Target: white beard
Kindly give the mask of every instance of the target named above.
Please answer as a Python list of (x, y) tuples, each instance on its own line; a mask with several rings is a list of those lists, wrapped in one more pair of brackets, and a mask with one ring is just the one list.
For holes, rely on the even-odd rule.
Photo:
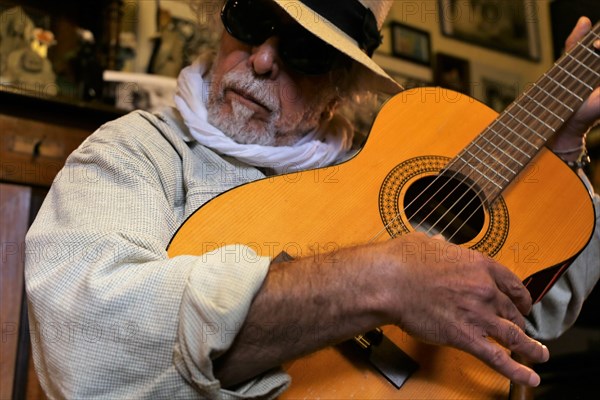
[[(281, 146), (292, 145), (304, 136), (306, 132), (316, 129), (321, 121), (322, 112), (330, 101), (332, 97), (325, 94), (314, 98), (319, 100), (308, 106), (302, 111), (282, 117), (281, 105), (278, 86), (256, 77), (250, 70), (244, 71), (231, 71), (225, 74), (222, 78), (209, 93), (207, 101), (207, 121), (240, 144), (257, 144), (267, 146)], [(235, 100), (225, 101), (225, 90), (230, 88), (250, 94), (271, 111), (267, 120), (254, 118), (255, 112), (244, 104)]]

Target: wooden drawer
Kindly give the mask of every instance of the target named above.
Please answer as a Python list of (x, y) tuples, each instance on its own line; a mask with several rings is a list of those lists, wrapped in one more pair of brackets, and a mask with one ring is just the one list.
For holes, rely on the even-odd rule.
[(50, 186), (53, 180), (62, 167), (69, 154), (92, 132), (84, 129), (59, 125), (47, 122), (43, 122), (25, 118), (0, 114), (0, 180), (26, 184)]

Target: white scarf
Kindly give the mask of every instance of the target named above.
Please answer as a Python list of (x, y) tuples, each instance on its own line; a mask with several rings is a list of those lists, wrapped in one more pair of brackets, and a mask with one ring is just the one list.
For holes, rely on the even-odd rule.
[(312, 168), (327, 166), (343, 158), (351, 147), (353, 134), (351, 125), (347, 120), (341, 117), (334, 117), (322, 126), (307, 134), (293, 146), (267, 146), (252, 144), (243, 144), (237, 143), (207, 121), (207, 110), (203, 100), (209, 87), (203, 78), (206, 69), (205, 65), (197, 61), (193, 64), (183, 69), (178, 78), (178, 87), (174, 102), (191, 134), (199, 143), (221, 154), (233, 157), (245, 163), (258, 167), (272, 168), (276, 173), (292, 172)]

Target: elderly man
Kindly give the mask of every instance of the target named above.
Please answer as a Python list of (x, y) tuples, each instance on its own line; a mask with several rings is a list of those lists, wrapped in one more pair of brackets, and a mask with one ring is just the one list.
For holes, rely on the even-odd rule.
[[(540, 377), (499, 350), (501, 344), (531, 362), (544, 362), (549, 350), (524, 332), (532, 299), (517, 277), (506, 268), (476, 252), (458, 246), (451, 260), (402, 254), (403, 244), (427, 245), (439, 240), (415, 232), (384, 242), (339, 250), (335, 263), (325, 266), (313, 257), (272, 264), (267, 257), (247, 261), (242, 257), (181, 255), (169, 259), (165, 250), (175, 231), (195, 209), (227, 189), (260, 178), (266, 173), (297, 170), (334, 163), (346, 157), (351, 141), (351, 125), (335, 112), (340, 101), (363, 89), (397, 92), (400, 88), (369, 58), (379, 43), (379, 31), (392, 2), (360, 0), (318, 1), (226, 0), (221, 14), (224, 30), (217, 55), (186, 68), (180, 75), (176, 109), (154, 114), (135, 112), (101, 127), (72, 154), (54, 184), (28, 236), (26, 270), (35, 364), (43, 387), (50, 397), (157, 398), (234, 398), (275, 397), (288, 387), (289, 379), (278, 367), (284, 362), (381, 325), (431, 322), (461, 327), (482, 324), (499, 328), (489, 334), (498, 342), (458, 335), (446, 344), (468, 351), (517, 383), (536, 386)], [(528, 325), (534, 334), (558, 335), (573, 319), (598, 277), (598, 266), (589, 266), (599, 241), (597, 232), (588, 250), (563, 278), (556, 296), (549, 295), (552, 318)], [(599, 116), (597, 89), (552, 145), (568, 161), (574, 160), (582, 147), (586, 127)], [(265, 324), (317, 328), (320, 335), (301, 335), (294, 346), (271, 331), (262, 336), (247, 327)], [(574, 41), (590, 29), (589, 21), (581, 19), (569, 41)], [(427, 332), (410, 331), (417, 337), (432, 341)], [(205, 327), (220, 327), (222, 335), (211, 335)], [(541, 303), (535, 315), (545, 312)]]

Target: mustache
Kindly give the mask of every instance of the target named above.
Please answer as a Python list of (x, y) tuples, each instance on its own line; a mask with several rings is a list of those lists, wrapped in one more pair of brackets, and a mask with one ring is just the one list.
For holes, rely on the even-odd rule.
[(278, 113), (281, 109), (281, 105), (278, 94), (279, 89), (279, 85), (258, 79), (251, 71), (230, 71), (223, 76), (222, 83), (222, 94), (226, 89), (230, 89), (242, 94), (260, 104), (272, 112)]

